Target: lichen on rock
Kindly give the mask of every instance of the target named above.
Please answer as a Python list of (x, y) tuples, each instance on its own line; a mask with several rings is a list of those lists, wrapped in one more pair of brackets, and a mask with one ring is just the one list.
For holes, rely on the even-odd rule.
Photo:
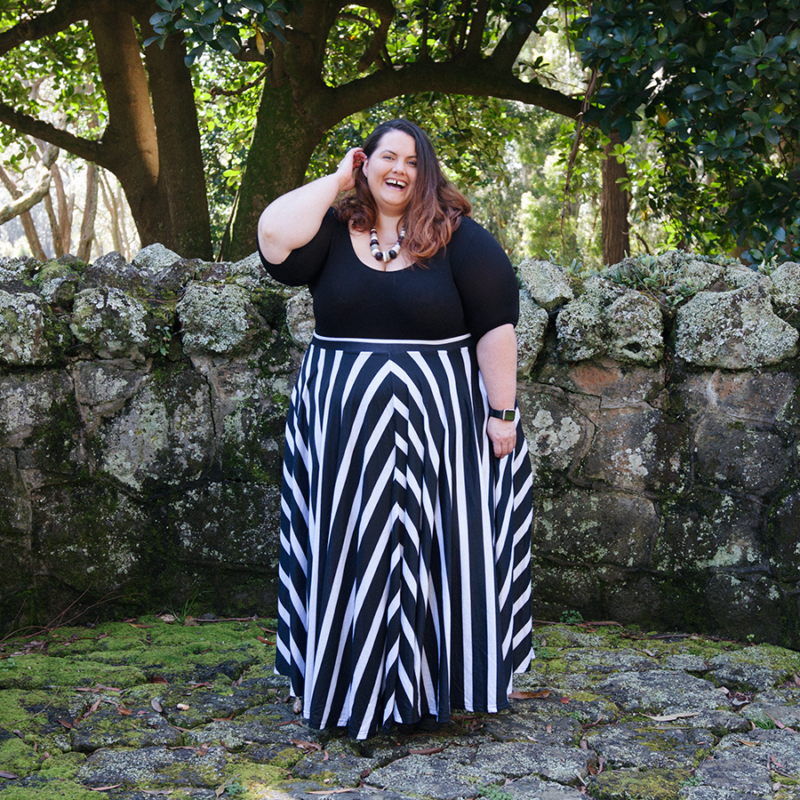
[(521, 280), (533, 300), (542, 308), (549, 311), (572, 300), (574, 296), (568, 277), (563, 268), (548, 261), (532, 260), (526, 260), (521, 262), (518, 269)]
[(47, 304), (37, 294), (27, 293), (13, 294), (0, 290), (0, 362), (16, 366), (27, 366), (51, 364), (58, 362), (68, 341), (68, 331), (65, 323), (55, 318)]
[(798, 352), (798, 332), (775, 314), (772, 308), (768, 287), (762, 280), (744, 288), (723, 292), (700, 292), (677, 312), (675, 334), (675, 352), (679, 357), (695, 365), (739, 370), (770, 365), (796, 356)]
[(147, 311), (143, 303), (118, 288), (87, 288), (76, 295), (70, 327), (76, 339), (89, 345), (100, 358), (114, 358), (124, 356), (141, 361), (148, 350)]
[(251, 349), (257, 336), (263, 331), (264, 321), (251, 301), (249, 293), (244, 287), (233, 284), (207, 284), (194, 281), (189, 284), (183, 297), (178, 304), (177, 311), (182, 325), (184, 351), (188, 354), (238, 355)]

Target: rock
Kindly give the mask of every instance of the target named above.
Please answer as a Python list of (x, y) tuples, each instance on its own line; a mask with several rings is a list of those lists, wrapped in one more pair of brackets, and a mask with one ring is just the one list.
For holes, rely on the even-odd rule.
[(652, 562), (653, 568), (664, 574), (680, 575), (720, 569), (742, 568), (746, 569), (761, 565), (766, 557), (761, 544), (761, 517), (759, 508), (754, 504), (743, 504), (739, 498), (714, 491), (695, 490), (690, 496), (667, 500), (662, 507), (662, 528), (655, 543)]
[(78, 772), (78, 779), (89, 787), (116, 785), (131, 786), (142, 784), (153, 787), (175, 786), (184, 787), (207, 787), (213, 789), (223, 784), (225, 779), (224, 771), (227, 761), (225, 748), (214, 746), (201, 755), (193, 750), (170, 750), (164, 747), (147, 747), (126, 751), (114, 751), (102, 749), (92, 754)]
[(791, 679), (795, 673), (800, 673), (800, 654), (793, 654), (789, 651), (767, 645), (759, 645), (753, 647), (743, 648), (730, 653), (722, 653), (710, 659), (709, 664), (712, 670), (711, 674), (715, 680), (731, 689), (740, 689), (747, 691), (771, 689)]
[(183, 330), (184, 353), (191, 354), (237, 355), (249, 351), (257, 336), (262, 333), (265, 323), (252, 303), (246, 289), (236, 285), (207, 285), (193, 280), (188, 286), (177, 307), (178, 314)]
[(137, 299), (127, 294), (119, 288), (88, 288), (75, 295), (74, 308), (70, 327), (76, 339), (89, 345), (100, 358), (128, 357), (138, 361), (144, 361), (144, 353), (148, 352), (147, 313), (145, 306)]
[(181, 256), (159, 243), (155, 243), (142, 248), (132, 260), (133, 265), (141, 269), (154, 274), (159, 273), (181, 260)]
[(53, 317), (49, 307), (40, 297), (31, 293), (13, 294), (0, 290), (0, 363), (16, 366), (28, 366), (52, 364), (60, 361), (69, 339), (66, 323)]
[(595, 429), (592, 447), (585, 457), (578, 473), (583, 478), (619, 489), (633, 491), (665, 491), (680, 493), (687, 487), (690, 476), (691, 451), (688, 425), (683, 422), (671, 422), (661, 410), (646, 406), (601, 409), (588, 415)]
[(287, 325), (294, 342), (304, 348), (311, 344), (315, 327), (315, 321), (312, 296), (308, 288), (303, 288), (286, 302), (286, 313)]
[[(541, 558), (554, 559), (564, 566), (578, 563), (611, 564), (632, 568), (646, 566), (649, 562), (650, 544), (659, 526), (652, 501), (635, 495), (594, 493), (580, 489), (571, 489), (553, 498), (542, 498), (536, 512), (532, 533), (533, 551)], [(558, 536), (557, 532), (567, 529), (573, 531), (569, 537)], [(580, 526), (572, 525), (572, 520), (581, 520)]]
[(128, 263), (120, 253), (113, 251), (95, 260), (93, 264), (87, 267), (83, 277), (87, 288), (107, 289), (114, 288), (135, 296), (142, 297), (150, 296), (153, 290), (152, 277), (148, 270)]
[(123, 412), (103, 422), (97, 434), (95, 452), (98, 464), (104, 472), (135, 491), (163, 490), (192, 480), (210, 466), (214, 450), (214, 440), (209, 387), (200, 375), (181, 364), (162, 371), (145, 382), (127, 403)]
[(778, 314), (795, 327), (800, 326), (800, 264), (793, 262), (784, 262), (770, 276), (772, 284), (772, 299)]
[(159, 269), (153, 276), (152, 280), (154, 288), (160, 292), (173, 295), (179, 294), (189, 282), (194, 279), (198, 270), (198, 264), (194, 261), (181, 258)]
[[(714, 687), (710, 681), (675, 671), (652, 670), (648, 671), (619, 673), (596, 685), (596, 691), (606, 695), (628, 713), (639, 712), (665, 716), (679, 713), (692, 714), (703, 710), (714, 711), (719, 710), (730, 711), (731, 705), (727, 697)], [(680, 719), (680, 724), (687, 724), (692, 717)]]
[[(591, 796), (597, 800), (672, 800), (677, 797), (683, 798), (682, 787), (692, 775), (688, 768), (668, 768), (643, 771), (636, 769), (622, 769), (603, 772), (590, 778), (588, 786)], [(734, 799), (718, 797), (714, 800), (732, 800)], [(742, 797), (735, 800), (746, 800)]]
[(462, 759), (462, 763), (469, 765), (471, 769), (476, 769), (487, 778), (494, 776), (496, 782), (500, 782), (505, 778), (514, 779), (532, 775), (552, 781), (567, 783), (573, 781), (577, 775), (584, 779), (589, 773), (588, 764), (596, 762), (596, 754), (590, 749), (557, 747), (530, 742), (491, 742), (482, 745), (474, 757)]
[(77, 291), (82, 287), (82, 277), (75, 267), (86, 267), (81, 261), (78, 265), (66, 264), (56, 261), (47, 261), (34, 276), (34, 282), (39, 288), (42, 298), (51, 305), (60, 306), (67, 306), (71, 304)]
[(20, 276), (31, 277), (41, 265), (37, 260), (29, 256), (8, 256), (0, 257), (0, 270)]
[(736, 490), (762, 496), (778, 490), (792, 473), (793, 461), (791, 442), (770, 430), (744, 424), (725, 415), (711, 412), (697, 426), (694, 439), (696, 477), (709, 486), (715, 486), (724, 490)]
[(744, 288), (721, 293), (701, 292), (677, 311), (675, 334), (675, 351), (677, 356), (695, 365), (738, 370), (770, 365), (795, 356), (798, 351), (798, 331), (773, 313), (766, 285), (761, 281)]
[(92, 753), (100, 748), (117, 747), (141, 748), (158, 746), (177, 747), (183, 743), (182, 733), (150, 707), (140, 708), (126, 706), (134, 713), (129, 716), (121, 715), (115, 706), (102, 705), (73, 731), (72, 747), (76, 752)]
[(559, 354), (565, 361), (577, 361), (607, 356), (624, 363), (651, 364), (659, 361), (663, 353), (663, 322), (659, 304), (634, 290), (620, 288), (609, 281), (598, 277), (592, 277), (585, 282), (585, 294), (564, 306), (559, 313), (556, 323)]
[(569, 283), (569, 279), (565, 271), (559, 266), (546, 261), (525, 260), (520, 263), (519, 268), (520, 277), (531, 297), (540, 307), (548, 311), (573, 300), (574, 295)]
[(800, 522), (800, 491), (794, 490), (781, 499), (769, 512), (767, 528), (767, 545), (771, 554), (770, 563), (776, 577), (780, 581), (792, 584), (800, 583)]
[(658, 727), (648, 719), (639, 723), (624, 723), (595, 729), (586, 733), (589, 746), (605, 759), (606, 767), (611, 769), (638, 768), (647, 770), (677, 768), (691, 769), (711, 753), (715, 742), (713, 735), (707, 730)]
[(523, 390), (518, 394), (531, 461), (535, 486), (554, 489), (564, 482), (567, 472), (572, 469), (583, 454), (595, 428), (579, 410), (571, 404), (569, 395), (558, 389), (539, 385), (528, 391)]
[(518, 373), (524, 376), (532, 371), (538, 356), (544, 345), (549, 319), (547, 312), (533, 302), (526, 292), (520, 291), (520, 316), (516, 328), (518, 351)]
[(754, 269), (738, 264), (726, 264), (723, 270), (722, 280), (729, 287), (738, 289), (748, 287), (758, 283), (763, 283), (767, 288), (771, 288), (771, 282), (770, 278)]
[(267, 275), (266, 271), (263, 267), (258, 253), (254, 253), (249, 256), (241, 260), (230, 265), (228, 269), (228, 276), (235, 283), (251, 290), (259, 288)]

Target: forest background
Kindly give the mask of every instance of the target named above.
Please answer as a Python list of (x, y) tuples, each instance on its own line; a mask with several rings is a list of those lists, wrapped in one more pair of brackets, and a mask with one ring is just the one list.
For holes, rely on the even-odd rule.
[(754, 267), (800, 256), (800, 0), (693, 0), (576, 2), (572, 0), (375, 0), (351, 4), (324, 0), (117, 0), (0, 0), (0, 180), (0, 255), (30, 254), (42, 261), (71, 252), (87, 262), (113, 248), (130, 259), (141, 246), (157, 241), (187, 257), (235, 259), (253, 252), (255, 220), (267, 201), (304, 181), (326, 173), (381, 120), (404, 115), (428, 130), (450, 176), (474, 203), (474, 216), (492, 231), (513, 258), (548, 258), (580, 271), (615, 263), (630, 252), (650, 254), (672, 247), (693, 248), (705, 254), (733, 253)]

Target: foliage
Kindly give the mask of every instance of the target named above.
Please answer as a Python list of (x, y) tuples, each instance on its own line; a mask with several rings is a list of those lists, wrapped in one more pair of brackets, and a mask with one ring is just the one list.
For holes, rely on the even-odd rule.
[(587, 67), (598, 70), (601, 82), (593, 98), (596, 105), (585, 117), (607, 133), (614, 129), (627, 141), (637, 120), (644, 118), (658, 143), (666, 168), (659, 191), (651, 197), (656, 208), (674, 220), (673, 240), (695, 241), (718, 251), (738, 247), (753, 262), (774, 256), (800, 258), (800, 197), (795, 188), (800, 177), (800, 5), (794, 0), (672, 0), (667, 3), (614, 0), (596, 0), (574, 26), (575, 46)]

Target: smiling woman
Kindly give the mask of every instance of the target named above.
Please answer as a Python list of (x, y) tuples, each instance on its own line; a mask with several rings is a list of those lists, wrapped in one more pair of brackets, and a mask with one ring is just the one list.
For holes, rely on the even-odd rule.
[[(515, 400), (518, 287), (508, 257), (490, 235), (469, 217), (470, 205), (443, 176), (430, 141), (417, 126), (402, 119), (380, 125), (363, 144), (345, 154), (336, 172), (280, 197), (261, 214), (258, 242), (265, 266), (276, 279), (292, 285), (310, 284), (317, 329), (301, 368), (287, 419), (282, 504), (277, 671), (288, 676), (311, 726), (347, 726), (352, 736), (364, 738), (395, 723), (448, 722), (452, 708), (491, 712), (507, 707), (513, 672), (526, 669), (531, 659), (530, 573), (531, 472)], [(341, 191), (349, 194), (330, 207)]]

